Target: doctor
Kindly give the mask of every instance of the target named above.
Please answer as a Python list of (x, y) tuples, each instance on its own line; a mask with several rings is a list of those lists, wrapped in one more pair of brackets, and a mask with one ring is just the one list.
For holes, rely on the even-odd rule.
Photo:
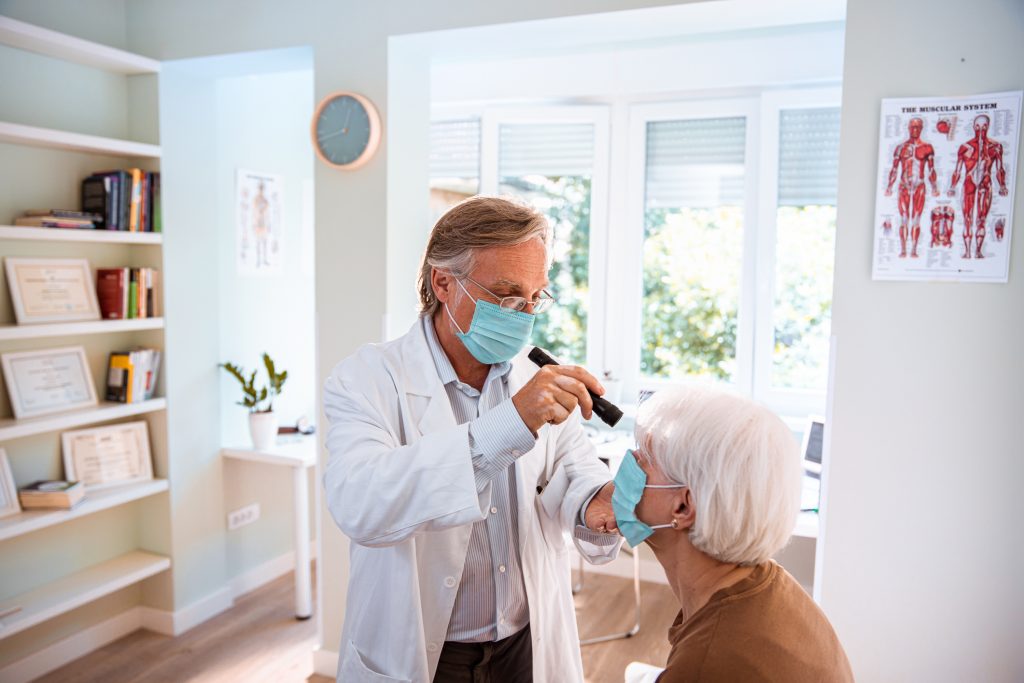
[(620, 546), (612, 509), (610, 475), (582, 430), (579, 414), (590, 419), (592, 404), (586, 389), (604, 393), (598, 381), (579, 366), (550, 366), (539, 370), (521, 352), (529, 340), (535, 318), (555, 303), (547, 291), (551, 233), (545, 217), (531, 209), (499, 198), (477, 197), (457, 205), (440, 218), (430, 234), (419, 277), (421, 316), (404, 336), (390, 343), (365, 345), (339, 364), (326, 380), (324, 393), (329, 459), (324, 478), (327, 503), (334, 520), (351, 541), (349, 582), (338, 675), (343, 683), (394, 681), (565, 683), (584, 680), (571, 589), (567, 532), (587, 560), (598, 565), (613, 560)]

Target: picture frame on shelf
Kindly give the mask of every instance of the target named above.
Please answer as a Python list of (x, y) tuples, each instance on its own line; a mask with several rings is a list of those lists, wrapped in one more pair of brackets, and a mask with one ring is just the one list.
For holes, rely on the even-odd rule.
[(21, 509), (18, 499), (17, 487), (12, 473), (5, 449), (0, 448), (0, 518), (20, 513)]
[(153, 470), (147, 421), (136, 421), (70, 431), (62, 433), (62, 451), (64, 467), (64, 478), (69, 481), (81, 481), (88, 491), (153, 480)]
[(83, 346), (61, 348), (7, 353), (0, 355), (4, 379), (15, 418), (20, 419), (34, 417), (83, 408), (95, 407), (98, 403), (96, 391)]
[(101, 315), (91, 269), (88, 259), (27, 258), (9, 257), (4, 259), (6, 276), (16, 320), (19, 325), (31, 324), (101, 320)]

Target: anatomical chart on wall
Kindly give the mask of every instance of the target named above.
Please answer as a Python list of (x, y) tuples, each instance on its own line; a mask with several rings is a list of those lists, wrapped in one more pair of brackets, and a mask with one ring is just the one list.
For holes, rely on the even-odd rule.
[(969, 96), (883, 99), (881, 110), (877, 192), (874, 231), (873, 280), (932, 280), (1006, 283), (1009, 272), (1013, 200), (1019, 142), (1022, 91)]
[(281, 270), (281, 251), (283, 200), (283, 178), (278, 175), (238, 169), (236, 180), (236, 266), (239, 274), (268, 274)]

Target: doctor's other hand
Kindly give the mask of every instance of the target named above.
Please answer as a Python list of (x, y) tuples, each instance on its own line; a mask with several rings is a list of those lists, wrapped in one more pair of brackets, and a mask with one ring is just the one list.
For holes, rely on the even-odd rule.
[(599, 395), (604, 394), (604, 389), (596, 378), (581, 367), (565, 365), (550, 365), (540, 368), (535, 374), (511, 399), (526, 426), (535, 434), (545, 424), (559, 424), (565, 421), (578, 405), (585, 420), (591, 418), (593, 405), (587, 388)]
[(586, 509), (585, 524), (588, 529), (604, 533), (617, 533), (618, 531), (612, 504), (612, 496), (614, 489), (614, 482), (607, 482), (599, 491), (590, 502)]

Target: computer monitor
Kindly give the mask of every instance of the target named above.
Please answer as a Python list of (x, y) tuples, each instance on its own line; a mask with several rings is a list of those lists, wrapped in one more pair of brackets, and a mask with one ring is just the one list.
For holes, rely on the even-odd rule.
[(809, 416), (807, 425), (804, 431), (802, 449), (804, 470), (806, 474), (816, 479), (820, 479), (823, 444), (823, 436), (825, 421), (823, 417), (817, 416)]

